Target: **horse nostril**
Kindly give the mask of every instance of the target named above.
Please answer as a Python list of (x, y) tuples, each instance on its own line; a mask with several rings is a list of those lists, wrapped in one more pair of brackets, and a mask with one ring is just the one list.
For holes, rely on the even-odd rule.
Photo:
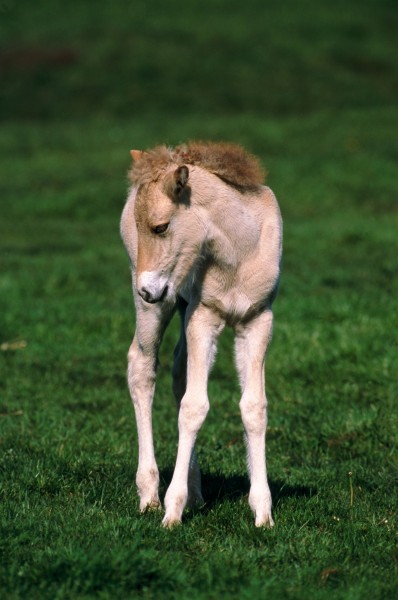
[(149, 291), (145, 288), (141, 288), (139, 291), (140, 296), (142, 297), (144, 301), (149, 302), (151, 302), (151, 295)]

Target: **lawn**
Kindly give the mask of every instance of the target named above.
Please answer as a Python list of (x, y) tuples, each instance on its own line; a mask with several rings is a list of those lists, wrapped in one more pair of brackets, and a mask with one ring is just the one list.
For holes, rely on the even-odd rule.
[[(7, 599), (127, 598), (256, 599), (394, 599), (398, 592), (397, 326), (398, 268), (397, 228), (398, 90), (397, 13), (394, 1), (239, 2), (235, 0), (88, 2), (5, 0), (0, 3), (0, 119), (0, 597)], [(117, 230), (126, 194), (130, 147), (146, 148), (160, 142), (175, 144), (190, 138), (237, 141), (259, 156), (268, 171), (268, 182), (278, 197), (284, 219), (284, 260), (280, 292), (275, 304), (275, 330), (266, 365), (269, 406), (268, 465), (276, 525), (273, 530), (255, 529), (247, 500), (248, 486), (237, 380), (232, 365), (232, 332), (223, 333), (209, 385), (211, 410), (198, 438), (205, 507), (185, 514), (182, 526), (171, 531), (160, 528), (161, 513), (139, 514), (134, 480), (138, 454), (135, 423), (125, 379), (126, 355), (135, 327), (128, 261)], [(161, 348), (154, 412), (155, 443), (163, 498), (175, 463), (177, 432), (170, 371), (179, 324), (172, 322)]]

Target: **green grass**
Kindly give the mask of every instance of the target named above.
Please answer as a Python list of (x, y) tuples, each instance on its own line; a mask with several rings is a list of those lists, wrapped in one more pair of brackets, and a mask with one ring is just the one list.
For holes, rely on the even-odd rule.
[[(395, 2), (254, 2), (105, 2), (6, 2), (0, 3), (0, 65), (2, 72), (0, 147), (0, 593), (2, 598), (238, 598), (393, 599), (398, 592), (397, 462), (397, 228), (398, 224), (396, 170), (398, 151), (396, 15)], [(260, 156), (269, 171), (268, 181), (281, 203), (285, 231), (283, 277), (275, 309), (275, 331), (266, 366), (269, 403), (268, 463), (276, 524), (272, 531), (255, 529), (246, 498), (248, 489), (237, 380), (232, 369), (232, 332), (223, 333), (209, 387), (211, 411), (197, 441), (206, 503), (202, 510), (185, 513), (183, 526), (168, 532), (160, 528), (161, 514), (139, 515), (134, 480), (137, 458), (135, 423), (125, 381), (125, 356), (135, 328), (127, 258), (117, 232), (124, 200), (130, 147), (145, 148), (159, 142), (175, 143), (194, 137), (238, 141)], [(163, 343), (154, 410), (155, 440), (163, 497), (174, 467), (177, 433), (170, 374), (173, 347), (179, 330), (173, 321)]]

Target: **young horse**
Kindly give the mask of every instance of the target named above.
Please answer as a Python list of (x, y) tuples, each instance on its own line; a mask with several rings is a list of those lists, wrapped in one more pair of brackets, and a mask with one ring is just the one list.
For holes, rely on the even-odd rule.
[(272, 334), (272, 304), (277, 291), (280, 269), (282, 226), (278, 204), (271, 190), (261, 185), (263, 176), (258, 160), (234, 144), (192, 143), (172, 149), (161, 146), (147, 152), (131, 151), (134, 163), (130, 175), (132, 186), (121, 218), (121, 233), (131, 261), (133, 288), (136, 310), (136, 332), (128, 354), (128, 381), (136, 416), (139, 445), (139, 458), (136, 482), (140, 499), (140, 510), (160, 506), (158, 494), (159, 475), (154, 453), (151, 417), (158, 349), (165, 329), (175, 311), (179, 310), (182, 325), (180, 338), (174, 352), (173, 389), (178, 405), (179, 444), (174, 474), (166, 495), (163, 525), (169, 527), (181, 522), (184, 506), (202, 502), (199, 468), (194, 449), (196, 437), (208, 411), (207, 380), (215, 356), (217, 339), (225, 324), (232, 326), (236, 334), (235, 343), (236, 363), (242, 390), (240, 409), (246, 434), (250, 483), (249, 504), (255, 515), (255, 526), (272, 526), (271, 497), (266, 475), (265, 438), (267, 415), (264, 376), (265, 353)]

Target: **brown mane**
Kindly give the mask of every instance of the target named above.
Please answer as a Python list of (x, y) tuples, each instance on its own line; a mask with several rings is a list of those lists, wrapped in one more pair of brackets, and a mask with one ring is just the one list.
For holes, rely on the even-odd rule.
[(162, 146), (158, 146), (153, 149), (143, 153), (139, 159), (135, 161), (129, 173), (129, 179), (135, 185), (142, 185), (157, 181), (168, 168), (173, 165), (180, 166), (185, 164), (199, 166), (216, 175), (229, 184), (244, 192), (257, 190), (262, 185), (265, 175), (258, 159), (244, 150), (241, 146), (229, 143), (197, 142), (190, 142), (173, 148)]

